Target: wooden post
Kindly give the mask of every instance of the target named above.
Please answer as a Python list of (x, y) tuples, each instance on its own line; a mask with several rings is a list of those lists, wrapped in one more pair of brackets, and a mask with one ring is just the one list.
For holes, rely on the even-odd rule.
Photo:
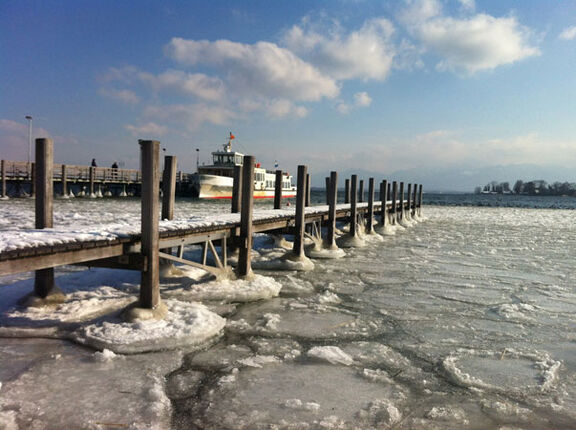
[(251, 254), (253, 238), (253, 227), (252, 220), (253, 212), (254, 172), (255, 156), (244, 156), (244, 163), (242, 171), (241, 206), (240, 234), (239, 239), (240, 242), (238, 264), (236, 270), (237, 277), (248, 278), (252, 276), (251, 261)]
[(330, 177), (326, 177), (325, 180), (326, 198), (326, 204), (329, 205), (330, 203)]
[(147, 309), (156, 309), (160, 303), (159, 276), (159, 192), (159, 152), (160, 142), (152, 140), (140, 140), (141, 152), (141, 170), (142, 174), (141, 191), (141, 251), (147, 262), (146, 270), (141, 272), (140, 302), (139, 307)]
[(350, 224), (350, 236), (353, 237), (357, 236), (357, 201), (358, 183), (357, 185), (358, 175), (351, 175), (350, 193), (351, 191), (350, 200), (351, 209)]
[(398, 185), (397, 181), (393, 181), (392, 186), (392, 205), (391, 210), (392, 220), (392, 224), (396, 225), (398, 220), (397, 209), (398, 187)]
[(345, 201), (343, 201), (347, 204), (350, 203), (350, 179), (345, 179)]
[(174, 156), (165, 156), (164, 161), (164, 168), (162, 180), (162, 209), (161, 220), (172, 220), (174, 215), (176, 180), (177, 158)]
[(374, 220), (374, 178), (369, 178), (368, 197), (368, 218), (366, 228), (367, 233), (369, 234), (373, 232)]
[(410, 207), (410, 211), (411, 217), (414, 217), (415, 216), (415, 212), (417, 199), (417, 190), (418, 186), (415, 182), (415, 184), (413, 184), (413, 189), (412, 206)]
[(89, 197), (93, 197), (94, 195), (94, 181), (95, 167), (91, 166), (89, 168)]
[(399, 196), (400, 208), (398, 212), (398, 219), (399, 221), (404, 220), (404, 182), (400, 182), (400, 191)]
[[(53, 140), (46, 138), (40, 138), (35, 140), (35, 175), (34, 173), (36, 194), (35, 203), (35, 229), (53, 228)], [(48, 268), (35, 271), (34, 293), (37, 297), (46, 298), (54, 289), (54, 268)]]
[(387, 180), (382, 180), (380, 187), (380, 198), (382, 206), (381, 211), (381, 224), (383, 229), (389, 222), (388, 217), (387, 203), (388, 197), (388, 185), (389, 185)]
[(305, 197), (306, 199), (307, 166), (303, 165), (298, 165), (297, 189), (295, 223), (295, 229), (293, 247), (293, 254), (298, 257), (304, 256), (304, 241), (305, 219)]
[(305, 201), (305, 205), (306, 207), (310, 206), (311, 200), (311, 179), (309, 174), (307, 174), (306, 177), (306, 188)]
[(276, 170), (275, 175), (275, 184), (274, 205), (274, 209), (281, 209), (282, 189), (283, 175), (282, 170)]
[(235, 165), (234, 169), (233, 190), (231, 202), (231, 213), (239, 213), (241, 208), (242, 196), (242, 188), (243, 170), (243, 166), (239, 165)]
[(337, 185), (338, 179), (338, 175), (336, 171), (332, 171), (328, 180), (328, 184), (327, 191), (329, 210), (328, 215), (328, 219), (327, 234), (325, 240), (325, 244), (327, 248), (332, 249), (336, 247), (335, 237), (336, 223), (336, 215), (337, 193), (338, 188)]
[(364, 180), (360, 180), (359, 182), (358, 201), (359, 202), (364, 202)]
[(7, 193), (6, 184), (7, 184), (6, 177), (5, 160), (1, 160), (0, 169), (0, 173), (2, 177), (2, 198), (6, 198), (7, 197)]
[(412, 194), (412, 184), (409, 183), (408, 185), (407, 192), (407, 211), (410, 217), (412, 216), (411, 212), (412, 200), (411, 202)]
[(65, 164), (62, 164), (61, 169), (61, 176), (62, 190), (62, 194), (63, 198), (68, 196), (67, 177), (67, 168)]
[(418, 209), (418, 216), (421, 216), (421, 210), (423, 199), (423, 187), (421, 183), (419, 186), (419, 190)]

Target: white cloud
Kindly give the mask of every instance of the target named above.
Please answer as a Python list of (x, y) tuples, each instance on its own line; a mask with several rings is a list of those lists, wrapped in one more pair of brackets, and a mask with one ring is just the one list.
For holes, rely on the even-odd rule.
[(382, 18), (367, 20), (360, 29), (346, 34), (337, 22), (332, 24), (331, 28), (324, 28), (319, 24), (311, 24), (307, 18), (299, 25), (294, 26), (284, 35), (283, 42), (292, 51), (301, 56), (327, 74), (337, 79), (367, 79), (382, 80), (387, 77), (391, 69), (395, 51), (391, 38), (394, 32), (394, 27), (389, 20)]
[(372, 99), (366, 92), (359, 92), (354, 95), (355, 105), (359, 107), (366, 107), (371, 105)]
[(290, 116), (301, 118), (307, 116), (308, 110), (304, 107), (295, 105), (288, 100), (282, 99), (273, 100), (268, 103), (266, 110), (269, 116), (276, 118), (280, 118)]
[(186, 40), (181, 38), (173, 38), (166, 48), (166, 53), (172, 58), (181, 64), (190, 66), (201, 65), (215, 66), (220, 71), (225, 74), (230, 90), (245, 95), (257, 95), (269, 98), (283, 98), (295, 101), (318, 101), (324, 98), (332, 98), (338, 95), (339, 88), (335, 80), (323, 74), (316, 68), (300, 59), (290, 51), (270, 42), (261, 42), (251, 45), (222, 40), (213, 42), (205, 41)]
[(130, 90), (126, 89), (121, 90), (117, 89), (105, 88), (100, 89), (100, 94), (113, 99), (122, 101), (123, 103), (130, 104), (135, 104), (139, 103), (140, 99), (136, 94), (136, 93)]
[(168, 129), (164, 126), (158, 124), (154, 122), (149, 122), (138, 126), (130, 125), (126, 125), (125, 129), (129, 131), (133, 136), (143, 138), (156, 138), (162, 136), (167, 133)]
[(402, 18), (412, 35), (418, 39), (424, 46), (438, 54), (442, 59), (436, 66), (441, 70), (464, 70), (470, 73), (474, 73), (483, 70), (490, 70), (500, 66), (513, 63), (532, 56), (539, 55), (539, 50), (529, 43), (533, 33), (527, 28), (520, 25), (515, 17), (508, 17), (498, 18), (485, 14), (479, 14), (460, 19), (443, 16), (440, 4), (435, 0), (421, 0), (416, 2), (412, 2), (410, 7), (402, 14)]
[(175, 70), (168, 70), (156, 76), (149, 74), (140, 73), (139, 75), (142, 80), (150, 85), (157, 91), (164, 89), (171, 89), (186, 94), (192, 95), (205, 100), (216, 101), (224, 99), (226, 90), (225, 85), (221, 79), (198, 73), (187, 73), (183, 71)]
[(563, 30), (561, 34), (559, 36), (560, 39), (565, 40), (572, 40), (576, 39), (576, 26), (572, 26)]
[(181, 125), (189, 131), (193, 131), (203, 124), (208, 123), (218, 125), (222, 125), (226, 124), (232, 119), (237, 117), (233, 110), (223, 106), (199, 103), (187, 105), (182, 104), (178, 105), (150, 106), (144, 112), (145, 116), (151, 118), (172, 123), (175, 127)]

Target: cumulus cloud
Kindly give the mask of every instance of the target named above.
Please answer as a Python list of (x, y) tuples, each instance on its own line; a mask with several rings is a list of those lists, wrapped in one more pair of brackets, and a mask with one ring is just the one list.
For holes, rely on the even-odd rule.
[(159, 137), (163, 136), (168, 131), (166, 127), (158, 124), (154, 122), (150, 122), (143, 124), (135, 126), (136, 125), (126, 125), (125, 128), (127, 130), (135, 137), (144, 137), (148, 138)]
[(386, 79), (392, 67), (395, 51), (391, 38), (394, 32), (394, 25), (384, 17), (367, 20), (359, 30), (346, 33), (336, 21), (329, 29), (318, 24), (313, 24), (307, 19), (303, 20), (301, 24), (293, 26), (283, 37), (283, 43), (292, 51), (316, 66), (324, 73), (337, 79), (366, 79), (381, 80)]
[(158, 120), (174, 124), (175, 126), (182, 125), (188, 130), (193, 131), (203, 124), (208, 123), (216, 125), (223, 125), (227, 123), (232, 119), (236, 117), (234, 111), (224, 106), (200, 103), (184, 105), (186, 104), (173, 105), (151, 106), (145, 109), (144, 115)]
[(372, 99), (366, 92), (359, 92), (354, 95), (354, 97), (355, 105), (359, 107), (366, 107), (371, 105)]
[(186, 40), (181, 38), (173, 38), (166, 48), (166, 53), (180, 64), (191, 66), (200, 65), (215, 66), (226, 73), (230, 86), (233, 90), (243, 94), (256, 94), (266, 97), (277, 97), (301, 101), (318, 101), (324, 98), (332, 98), (338, 95), (339, 88), (335, 80), (321, 73), (318, 69), (302, 60), (289, 50), (269, 42), (259, 42), (252, 45), (223, 40), (213, 42), (207, 41)]
[(499, 66), (513, 63), (532, 56), (539, 55), (539, 50), (530, 43), (532, 32), (526, 27), (519, 24), (514, 16), (498, 18), (480, 13), (468, 17), (458, 18), (444, 16), (439, 2), (435, 0), (420, 0), (412, 2), (410, 7), (405, 10), (401, 17), (411, 34), (421, 42), (425, 47), (439, 55), (442, 59), (436, 66), (441, 70), (462, 70), (473, 73), (483, 70), (491, 70)]
[(110, 98), (115, 99), (127, 104), (135, 104), (139, 103), (140, 99), (135, 92), (127, 89), (119, 89), (103, 88), (100, 90), (100, 94)]
[(571, 26), (562, 31), (559, 37), (562, 40), (572, 40), (576, 39), (576, 26)]

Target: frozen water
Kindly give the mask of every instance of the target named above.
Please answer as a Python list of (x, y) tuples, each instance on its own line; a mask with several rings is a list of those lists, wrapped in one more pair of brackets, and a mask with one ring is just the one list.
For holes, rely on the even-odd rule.
[[(387, 226), (382, 243), (369, 241), (365, 247), (349, 248), (341, 259), (314, 259), (314, 271), (273, 271), (257, 272), (269, 278), (244, 284), (233, 281), (200, 281), (200, 272), (188, 271), (187, 276), (162, 279), (163, 300), (185, 307), (199, 300), (227, 323), (214, 345), (198, 351), (188, 347), (167, 352), (123, 355), (108, 349), (97, 353), (60, 339), (0, 339), (0, 428), (105, 428), (104, 424), (133, 428), (220, 429), (226, 428), (329, 429), (567, 429), (576, 427), (576, 301), (573, 257), (576, 253), (576, 230), (571, 210), (477, 207), (424, 207), (426, 219), (417, 218), (408, 228)], [(58, 284), (68, 296), (68, 304), (32, 319), (17, 306), (18, 299), (33, 289), (29, 273), (2, 278), (0, 334), (66, 338), (78, 325), (102, 329), (107, 314), (123, 307), (122, 300), (136, 297), (139, 276), (135, 272), (57, 268)], [(82, 234), (99, 216), (104, 223), (129, 224), (139, 215), (138, 201), (107, 202), (76, 199), (56, 202), (57, 225), (69, 225)], [(0, 201), (0, 229), (32, 228), (33, 214), (31, 203), (12, 199), (10, 210)], [(217, 215), (229, 208), (218, 203), (181, 202), (176, 215), (189, 223), (199, 211)], [(257, 236), (255, 258), (269, 262), (284, 254), (289, 245)], [(29, 323), (28, 332), (17, 332), (15, 325)]]

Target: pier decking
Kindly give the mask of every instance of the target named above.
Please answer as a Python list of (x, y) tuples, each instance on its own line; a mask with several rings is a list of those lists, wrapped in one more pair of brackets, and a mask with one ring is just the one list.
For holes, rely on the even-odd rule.
[[(254, 158), (246, 155), (244, 164), (235, 175), (244, 186), (235, 186), (231, 213), (212, 216), (173, 220), (175, 169), (175, 157), (166, 157), (162, 183), (164, 192), (161, 211), (158, 197), (160, 189), (159, 158), (159, 141), (141, 141), (142, 171), (142, 207), (141, 224), (130, 231), (115, 231), (96, 226), (93, 231), (58, 230), (52, 227), (53, 170), (51, 139), (37, 139), (35, 180), (36, 190), (36, 230), (18, 231), (18, 246), (8, 240), (10, 232), (0, 240), (0, 275), (36, 270), (35, 294), (42, 299), (54, 288), (53, 267), (76, 264), (138, 270), (142, 272), (140, 307), (153, 310), (159, 303), (158, 277), (160, 262), (173, 261), (198, 267), (215, 274), (229, 273), (227, 259), (228, 248), (240, 250), (235, 275), (242, 277), (250, 276), (250, 253), (253, 233), (294, 234), (293, 255), (298, 258), (303, 257), (304, 236), (307, 230), (329, 248), (335, 246), (336, 220), (347, 220), (350, 224), (350, 235), (355, 236), (361, 227), (369, 234), (373, 231), (374, 217), (378, 215), (381, 225), (401, 222), (403, 218), (419, 214), (422, 201), (422, 186), (408, 185), (408, 200), (404, 198), (404, 183), (381, 181), (379, 201), (374, 200), (374, 179), (369, 180), (368, 202), (357, 203), (357, 176), (353, 175), (347, 188), (346, 203), (337, 204), (337, 173), (333, 172), (327, 180), (327, 205), (309, 206), (310, 184), (306, 166), (298, 166), (298, 192), (295, 208), (280, 208), (280, 194), (275, 199), (274, 209), (254, 211), (252, 191)], [(194, 262), (182, 258), (184, 245), (203, 244), (202, 261)], [(208, 250), (213, 254), (214, 266), (207, 264)], [(320, 237), (323, 225), (327, 227), (324, 239)], [(178, 252), (174, 256), (172, 250), (177, 248)], [(387, 198), (392, 190), (392, 199)]]

